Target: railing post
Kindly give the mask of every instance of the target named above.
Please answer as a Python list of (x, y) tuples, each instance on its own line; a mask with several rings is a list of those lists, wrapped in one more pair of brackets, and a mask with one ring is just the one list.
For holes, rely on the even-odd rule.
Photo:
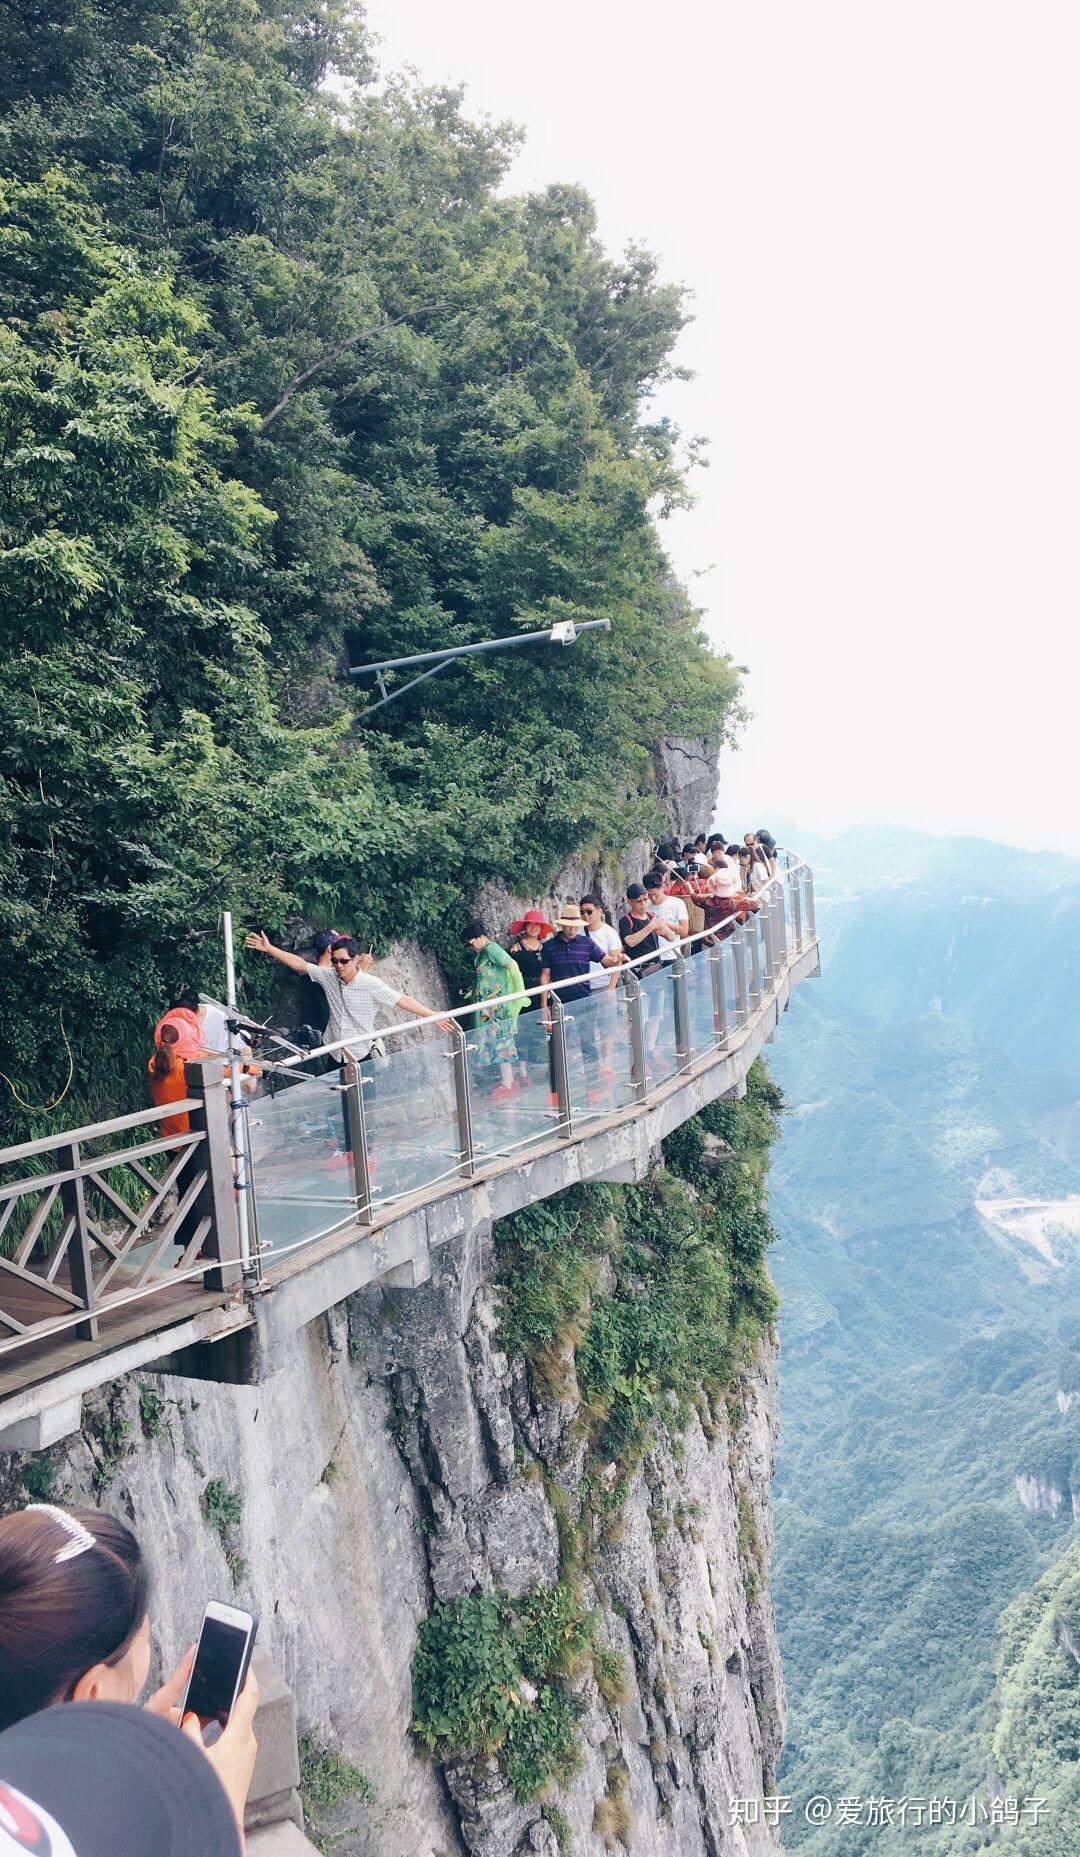
[(691, 1063), (693, 1055), (690, 1033), (689, 1004), (685, 959), (680, 953), (670, 965), (672, 981), (676, 1055), (679, 1069), (684, 1069)]
[(549, 993), (548, 1002), (552, 1025), (552, 1058), (559, 1117), (559, 1136), (565, 1139), (571, 1138), (572, 1130), (572, 1118), (567, 1057), (565, 1015), (561, 998), (556, 993)]
[(723, 943), (715, 943), (707, 950), (712, 989), (715, 1043), (722, 1046), (727, 1040), (728, 1030), (726, 990), (723, 966)]
[[(215, 1267), (204, 1272), (203, 1285), (207, 1290), (218, 1291), (234, 1288), (241, 1280), (241, 1255), (227, 1087), (220, 1059), (196, 1059), (185, 1064), (185, 1080), (189, 1094), (201, 1102), (192, 1119), (204, 1138), (193, 1152), (194, 1165), (200, 1165), (206, 1177), (195, 1208), (197, 1218), (209, 1218), (209, 1230), (201, 1248), (200, 1257), (213, 1260)], [(252, 1176), (247, 1172), (245, 1190), (253, 1194)], [(260, 1271), (257, 1252), (253, 1261), (256, 1280)]]
[(782, 882), (776, 886), (776, 920), (777, 966), (778, 972), (783, 969), (787, 959), (789, 943), (787, 909), (787, 900), (785, 888)]
[(623, 983), (627, 1004), (631, 1051), (631, 1079), (636, 1101), (641, 1104), (647, 1102), (647, 1084), (641, 985), (636, 972), (630, 971), (624, 976)]
[(459, 1167), (464, 1178), (473, 1178), (476, 1170), (468, 1071), (467, 1036), (458, 1020), (452, 1020), (453, 1036), (453, 1049), (452, 1053), (457, 1123), (461, 1161)]
[(797, 871), (792, 874), (791, 881), (791, 897), (793, 938), (796, 952), (801, 952), (803, 943), (803, 922), (801, 892), (801, 872)]
[(806, 889), (805, 900), (808, 933), (811, 940), (816, 939), (816, 925), (813, 880), (813, 875), (808, 866), (803, 866)]
[(352, 1158), (352, 1169), (357, 1223), (366, 1226), (372, 1225), (372, 1210), (366, 1114), (358, 1065), (351, 1061), (345, 1067), (345, 1116), (349, 1148)]
[(748, 929), (741, 924), (732, 935), (731, 944), (735, 968), (737, 1008), (738, 1023), (744, 1026), (749, 1015), (749, 990), (747, 966)]
[(76, 1141), (58, 1150), (57, 1157), (60, 1166), (71, 1171), (71, 1177), (62, 1183), (60, 1189), (61, 1204), (66, 1215), (74, 1221), (74, 1229), (67, 1250), (67, 1257), (72, 1291), (80, 1300), (88, 1313), (88, 1319), (75, 1324), (74, 1333), (79, 1340), (95, 1340), (98, 1336), (98, 1321), (94, 1312), (96, 1301), (93, 1277), (90, 1238), (87, 1222), (80, 1147)]
[(750, 1011), (756, 1011), (761, 1004), (764, 990), (763, 977), (762, 940), (759, 916), (755, 915), (748, 923), (748, 934), (750, 965)]

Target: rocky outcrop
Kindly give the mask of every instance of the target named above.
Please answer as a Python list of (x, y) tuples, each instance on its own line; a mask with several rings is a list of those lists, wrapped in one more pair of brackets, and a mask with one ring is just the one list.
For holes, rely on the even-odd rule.
[[(157, 1374), (124, 1381), (89, 1403), (83, 1432), (48, 1457), (55, 1498), (109, 1507), (131, 1519), (155, 1570), (154, 1634), (161, 1661), (170, 1666), (191, 1640), (207, 1597), (236, 1598), (260, 1614), (262, 1636), (296, 1696), (301, 1726), (360, 1768), (375, 1794), (342, 1808), (340, 1857), (473, 1853), (475, 1857), (555, 1857), (556, 1839), (542, 1805), (518, 1803), (490, 1758), (433, 1765), (410, 1740), (411, 1664), (418, 1626), (435, 1600), (494, 1590), (515, 1594), (558, 1577), (560, 1542), (552, 1473), (571, 1496), (585, 1456), (576, 1442), (577, 1392), (539, 1400), (521, 1360), (502, 1351), (496, 1322), (490, 1233), (480, 1231), (440, 1251), (431, 1283), (410, 1292), (370, 1288), (300, 1333), (286, 1365), (262, 1387), (232, 1387)], [(557, 1799), (577, 1852), (599, 1857), (613, 1821), (636, 1857), (775, 1851), (775, 1833), (760, 1824), (730, 1829), (731, 1799), (759, 1799), (772, 1783), (783, 1731), (784, 1697), (766, 1570), (772, 1543), (770, 1492), (776, 1437), (775, 1361), (768, 1345), (719, 1411), (702, 1405), (682, 1439), (664, 1437), (635, 1473), (620, 1520), (582, 1577), (585, 1602), (598, 1609), (600, 1641), (622, 1657), (628, 1682), (605, 1700), (591, 1671), (579, 1679), (583, 1768)], [(615, 1772), (621, 1777), (618, 1819), (603, 1817)], [(20, 1462), (10, 1461), (8, 1496), (17, 1496)]]
[(1015, 1485), (1021, 1505), (1030, 1512), (1047, 1515), (1055, 1518), (1060, 1515), (1068, 1499), (1068, 1493), (1049, 1478), (1032, 1473), (1018, 1473), (1015, 1478)]

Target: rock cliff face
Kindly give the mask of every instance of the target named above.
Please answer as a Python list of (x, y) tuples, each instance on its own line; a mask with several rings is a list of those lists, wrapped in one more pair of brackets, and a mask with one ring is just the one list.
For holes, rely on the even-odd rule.
[[(490, 1758), (435, 1766), (410, 1741), (410, 1669), (418, 1626), (436, 1600), (496, 1589), (515, 1595), (558, 1576), (559, 1522), (544, 1487), (548, 1464), (573, 1462), (577, 1396), (538, 1400), (521, 1361), (498, 1346), (490, 1233), (441, 1251), (433, 1281), (417, 1291), (366, 1290), (302, 1333), (286, 1366), (263, 1387), (232, 1387), (156, 1374), (119, 1382), (89, 1406), (84, 1432), (50, 1455), (57, 1499), (112, 1508), (132, 1521), (155, 1569), (154, 1636), (166, 1666), (182, 1654), (208, 1596), (237, 1597), (260, 1615), (262, 1635), (296, 1695), (301, 1723), (369, 1776), (376, 1800), (343, 1808), (341, 1857), (458, 1853), (495, 1857), (557, 1852), (556, 1834), (540, 1806), (518, 1804)], [(760, 1824), (729, 1829), (730, 1799), (759, 1799), (771, 1784), (783, 1731), (783, 1689), (768, 1584), (745, 1559), (748, 1527), (759, 1568), (772, 1550), (770, 1491), (776, 1433), (775, 1358), (766, 1344), (728, 1409), (692, 1418), (680, 1448), (665, 1438), (636, 1471), (616, 1536), (604, 1545), (584, 1582), (587, 1604), (600, 1608), (600, 1641), (622, 1655), (630, 1680), (616, 1699), (605, 1702), (591, 1674), (579, 1681), (583, 1768), (560, 1796), (559, 1833), (581, 1854), (611, 1849), (593, 1823), (619, 1772), (621, 1837), (633, 1857), (775, 1851), (775, 1834)], [(24, 1500), (12, 1462), (10, 1497)]]

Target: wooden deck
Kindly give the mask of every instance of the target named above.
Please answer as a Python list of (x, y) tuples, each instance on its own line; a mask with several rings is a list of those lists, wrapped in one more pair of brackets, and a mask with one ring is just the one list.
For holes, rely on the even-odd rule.
[[(101, 1312), (98, 1318), (99, 1333), (96, 1340), (77, 1340), (73, 1328), (39, 1335), (30, 1341), (16, 1337), (17, 1346), (5, 1345), (0, 1353), (0, 1400), (26, 1388), (53, 1378), (151, 1334), (158, 1334), (195, 1316), (239, 1302), (239, 1293), (206, 1292), (199, 1277), (188, 1282), (162, 1286), (154, 1294)], [(6, 1286), (4, 1300), (19, 1320), (36, 1319), (56, 1314), (61, 1305), (22, 1284), (13, 1287), (26, 1294), (25, 1315), (18, 1311)], [(44, 1308), (31, 1300), (38, 1295)]]

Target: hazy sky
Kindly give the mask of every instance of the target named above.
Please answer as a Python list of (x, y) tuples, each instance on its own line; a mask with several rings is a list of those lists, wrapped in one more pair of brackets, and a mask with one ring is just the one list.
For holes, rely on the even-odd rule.
[(695, 293), (695, 318), (679, 350), (698, 378), (665, 394), (664, 410), (711, 441), (711, 469), (696, 476), (697, 508), (665, 525), (665, 542), (707, 612), (710, 635), (752, 670), (747, 691), (755, 718), (722, 768), (721, 821), (731, 829), (781, 810), (819, 830), (874, 818), (1080, 851), (1077, 771), (1080, 574), (1080, 255), (1075, 222), (1080, 153), (1080, 11), (1071, 0), (821, 0), (547, 1), (529, 8), (502, 0), (370, 0), (386, 63), (465, 81), (472, 108), (519, 121), (529, 133), (514, 185), (576, 179), (594, 194), (609, 247), (640, 239)]

